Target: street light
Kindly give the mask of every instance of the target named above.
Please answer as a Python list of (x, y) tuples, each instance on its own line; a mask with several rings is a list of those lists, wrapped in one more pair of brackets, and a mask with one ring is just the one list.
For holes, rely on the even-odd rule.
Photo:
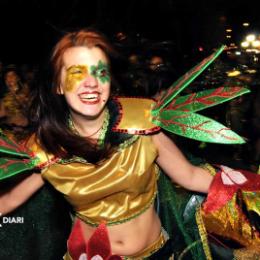
[(245, 49), (246, 52), (260, 53), (260, 40), (256, 39), (259, 38), (254, 34), (250, 34), (246, 36), (244, 41), (241, 42), (241, 47)]

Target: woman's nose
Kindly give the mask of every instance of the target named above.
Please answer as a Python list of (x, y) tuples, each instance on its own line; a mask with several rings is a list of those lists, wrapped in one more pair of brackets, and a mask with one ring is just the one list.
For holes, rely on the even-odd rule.
[(92, 76), (88, 76), (85, 81), (84, 84), (85, 87), (93, 87), (91, 88), (97, 87), (98, 83), (97, 78), (96, 78)]

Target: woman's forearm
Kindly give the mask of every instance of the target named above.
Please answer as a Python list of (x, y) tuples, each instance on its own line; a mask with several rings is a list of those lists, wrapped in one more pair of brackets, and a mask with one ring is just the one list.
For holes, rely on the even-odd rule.
[(38, 174), (32, 174), (21, 181), (13, 187), (12, 188), (5, 191), (0, 192), (0, 213), (3, 215), (9, 213), (17, 208), (27, 201), (35, 192), (43, 186), (44, 182), (40, 175)]

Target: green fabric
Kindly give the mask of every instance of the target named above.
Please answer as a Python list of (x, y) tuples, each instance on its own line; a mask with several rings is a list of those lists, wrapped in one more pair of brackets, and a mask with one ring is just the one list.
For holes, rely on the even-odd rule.
[[(162, 224), (170, 236), (173, 240), (174, 250), (175, 255), (177, 258), (183, 255), (183, 259), (199, 259), (201, 260), (206, 259), (204, 253), (195, 221), (195, 210), (188, 220), (184, 221), (183, 213), (188, 202), (191, 198), (192, 194), (184, 190), (173, 185), (169, 178), (165, 175), (161, 173), (159, 180), (159, 192), (160, 208), (159, 213)], [(189, 250), (185, 251), (190, 245), (194, 245)]]
[[(158, 182), (158, 194), (159, 208), (158, 212), (163, 226), (173, 241), (173, 250), (176, 258), (191, 260), (191, 259), (198, 260), (202, 260), (206, 259), (204, 253), (200, 239), (195, 218), (196, 205), (192, 204), (188, 210), (187, 206), (194, 193), (186, 190), (178, 186), (174, 185), (168, 176), (161, 172)], [(193, 164), (198, 165), (205, 163), (201, 158), (195, 157), (191, 154), (185, 151), (185, 155)], [(188, 246), (195, 244), (190, 248), (192, 249), (187, 250)], [(195, 195), (200, 196), (200, 193)]]
[[(24, 223), (10, 223), (3, 224), (1, 218), (0, 219), (2, 226), (0, 229), (0, 260), (61, 260), (66, 251), (66, 242), (70, 232), (71, 226), (71, 221), (69, 213), (69, 207), (61, 195), (54, 191), (52, 187), (46, 184), (43, 188), (36, 193), (32, 198), (12, 213), (7, 215), (9, 217), (23, 217)], [(6, 181), (1, 184), (5, 188), (8, 184)], [(14, 180), (12, 179), (12, 184)]]

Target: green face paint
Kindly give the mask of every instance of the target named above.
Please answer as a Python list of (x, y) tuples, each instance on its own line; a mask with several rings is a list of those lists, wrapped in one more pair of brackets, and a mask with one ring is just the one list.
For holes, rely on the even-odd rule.
[[(68, 91), (72, 91), (74, 87), (75, 86), (81, 81), (88, 76), (89, 72), (88, 70), (88, 66), (84, 65), (75, 65), (68, 68), (67, 71), (65, 82), (65, 90)], [(106, 64), (99, 60), (98, 65), (94, 65), (90, 66), (90, 75), (96, 78), (102, 83), (110, 82), (110, 73), (108, 64)]]
[(101, 61), (99, 61), (97, 67), (96, 65), (92, 65), (90, 68), (90, 74), (96, 78), (102, 83), (110, 82), (110, 73), (108, 64), (106, 64)]

